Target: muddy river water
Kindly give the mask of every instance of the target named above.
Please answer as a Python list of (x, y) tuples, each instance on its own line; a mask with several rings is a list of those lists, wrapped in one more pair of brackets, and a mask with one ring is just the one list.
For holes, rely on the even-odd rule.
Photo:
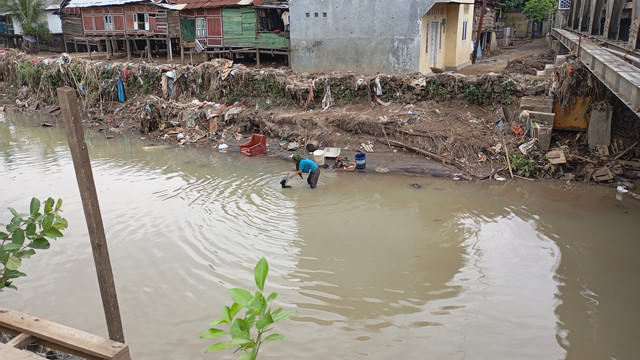
[[(296, 317), (276, 325), (287, 340), (267, 343), (260, 352), (265, 359), (632, 359), (639, 355), (640, 313), (640, 202), (626, 197), (617, 200), (615, 189), (560, 182), (532, 182), (524, 181), (467, 183), (413, 176), (323, 172), (317, 190), (311, 191), (303, 180), (293, 180), (291, 189), (279, 188), (280, 173), (291, 169), (292, 165), (268, 156), (249, 158), (237, 153), (219, 153), (206, 148), (151, 146), (135, 137), (118, 137), (108, 140), (101, 132), (87, 137), (115, 278), (126, 339), (135, 360), (168, 359), (234, 359), (233, 353), (203, 354), (214, 341), (198, 337), (230, 302), (229, 287), (255, 288), (252, 267), (262, 255), (268, 259), (271, 269), (265, 288), (281, 293), (275, 304), (296, 312)], [(31, 196), (64, 198), (63, 212), (70, 225), (63, 238), (22, 265), (28, 277), (18, 280), (18, 291), (8, 290), (0, 293), (1, 305), (104, 336), (106, 329), (86, 225), (63, 127), (38, 128), (40, 118), (5, 114), (0, 120), (0, 223), (9, 222), (8, 206), (26, 212)]]

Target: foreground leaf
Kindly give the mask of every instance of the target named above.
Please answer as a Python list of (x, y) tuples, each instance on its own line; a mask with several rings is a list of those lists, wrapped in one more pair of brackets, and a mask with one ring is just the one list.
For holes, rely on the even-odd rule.
[(235, 346), (229, 342), (225, 343), (226, 342), (220, 342), (213, 345), (206, 349), (205, 353), (221, 351), (229, 348), (233, 346)]
[(8, 260), (5, 265), (8, 270), (17, 270), (21, 265), (21, 259), (15, 256), (11, 256)]
[(31, 216), (35, 216), (37, 214), (40, 207), (40, 201), (36, 198), (35, 197), (31, 199), (30, 208), (30, 212)]
[(29, 244), (29, 248), (30, 247), (34, 249), (48, 249), (50, 248), (50, 244), (49, 241), (44, 238), (40, 237), (39, 237)]
[(212, 328), (207, 330), (200, 335), (200, 338), (215, 338), (219, 337), (228, 333), (227, 331), (220, 329)]
[(265, 341), (271, 341), (280, 340), (284, 340), (285, 338), (284, 336), (280, 334), (275, 333), (267, 336), (264, 340)]
[(249, 304), (253, 298), (252, 294), (248, 291), (244, 289), (240, 288), (231, 288), (230, 291), (232, 297), (235, 302), (243, 306), (249, 306)]
[(264, 291), (264, 285), (269, 269), (268, 264), (265, 258), (263, 257), (262, 257), (257, 264), (254, 270), (255, 282), (260, 291)]

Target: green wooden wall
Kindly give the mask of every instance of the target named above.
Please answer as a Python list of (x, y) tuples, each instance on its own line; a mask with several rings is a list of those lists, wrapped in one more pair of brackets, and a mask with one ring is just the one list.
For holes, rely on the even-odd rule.
[(252, 8), (223, 8), (222, 11), (223, 34), (225, 47), (250, 47), (273, 48), (289, 48), (289, 39), (274, 33), (268, 32), (257, 32), (257, 21), (256, 10)]
[(257, 27), (255, 10), (251, 8), (223, 8), (222, 11), (223, 35), (223, 39), (225, 47), (241, 46), (254, 47), (256, 43), (256, 33)]

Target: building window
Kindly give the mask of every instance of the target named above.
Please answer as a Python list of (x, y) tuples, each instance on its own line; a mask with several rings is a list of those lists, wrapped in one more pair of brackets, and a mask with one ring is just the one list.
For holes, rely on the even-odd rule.
[(113, 17), (110, 13), (109, 15), (104, 15), (104, 18), (105, 30), (109, 31), (113, 31), (114, 30), (113, 21)]
[(464, 21), (463, 19), (462, 36), (462, 41), (466, 41), (467, 37), (467, 29), (468, 21), (466, 18)]
[(206, 36), (206, 25), (205, 18), (196, 18), (196, 37), (199, 38), (205, 38)]
[(315, 18), (318, 18), (319, 17), (319, 13), (317, 12), (315, 12), (314, 15)]
[(306, 12), (308, 13), (305, 13), (305, 15), (308, 19), (310, 17), (310, 13)]
[(323, 17), (326, 18), (327, 16), (327, 12), (323, 12)]
[(439, 50), (442, 50), (442, 32), (444, 25), (440, 24), (440, 32), (441, 34), (438, 40), (439, 42)]
[(142, 29), (146, 30), (150, 30), (149, 21), (149, 14), (144, 14), (138, 13), (136, 17), (137, 22), (134, 22), (134, 29), (138, 30), (142, 30)]
[(558, 10), (569, 10), (570, 6), (570, 0), (560, 0), (558, 3)]

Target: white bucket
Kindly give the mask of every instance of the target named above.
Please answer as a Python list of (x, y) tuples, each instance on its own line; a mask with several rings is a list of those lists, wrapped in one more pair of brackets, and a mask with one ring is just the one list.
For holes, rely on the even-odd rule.
[(324, 151), (322, 150), (315, 150), (313, 153), (315, 163), (318, 165), (324, 165)]

